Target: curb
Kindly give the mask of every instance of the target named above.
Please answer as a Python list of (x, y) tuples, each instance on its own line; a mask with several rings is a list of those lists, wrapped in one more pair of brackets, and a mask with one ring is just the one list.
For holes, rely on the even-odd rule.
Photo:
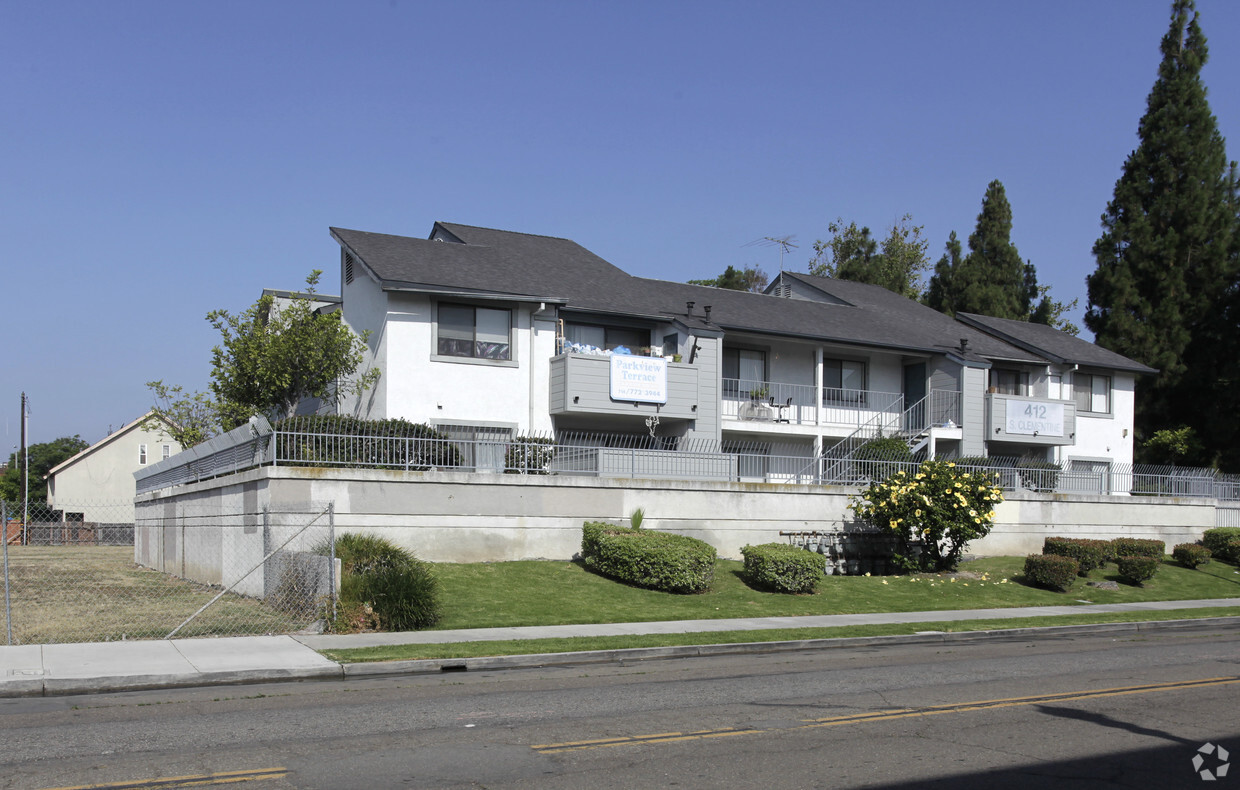
[(849, 637), (763, 642), (753, 642), (640, 648), (451, 659), (431, 659), (341, 664), (345, 678), (548, 667), (732, 655), (759, 654), (853, 647), (867, 645), (876, 646), (936, 643), (956, 643), (1049, 636), (1070, 636), (1084, 634), (1155, 632), (1201, 626), (1211, 626), (1240, 629), (1240, 616), (1192, 619), (1017, 628), (959, 632), (925, 632), (913, 634), (864, 637)]
[(749, 655), (868, 646), (889, 646), (927, 644), (955, 644), (1008, 639), (1027, 640), (1035, 638), (1100, 634), (1148, 633), (1198, 627), (1240, 629), (1240, 616), (1192, 619), (1017, 628), (959, 632), (928, 631), (915, 634), (656, 647), (451, 659), (434, 659), (344, 664), (317, 668), (238, 670), (167, 675), (133, 675), (78, 678), (26, 677), (0, 682), (0, 698), (54, 696), (318, 680), (346, 680), (352, 678), (437, 674), (450, 672), (522, 669), (633, 662), (732, 655)]

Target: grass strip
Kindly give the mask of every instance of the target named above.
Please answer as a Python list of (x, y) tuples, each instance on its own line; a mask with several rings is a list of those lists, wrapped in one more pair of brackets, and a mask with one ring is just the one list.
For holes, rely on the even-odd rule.
[(358, 663), (426, 659), (448, 659), (655, 647), (747, 643), (914, 634), (927, 631), (953, 633), (1002, 629), (1049, 627), (1053, 626), (1190, 619), (1240, 615), (1240, 607), (1213, 607), (1201, 609), (1087, 614), (998, 619), (865, 625), (825, 628), (799, 628), (594, 637), (581, 637), (383, 646), (318, 651), (325, 657), (343, 663)]

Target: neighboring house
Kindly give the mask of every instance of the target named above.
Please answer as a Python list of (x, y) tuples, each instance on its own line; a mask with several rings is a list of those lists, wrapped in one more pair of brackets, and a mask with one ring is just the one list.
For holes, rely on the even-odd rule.
[(180, 452), (182, 446), (167, 434), (154, 412), (148, 412), (51, 469), (46, 477), (48, 484), (48, 504), (55, 509), (65, 511), (65, 520), (101, 523), (133, 523), (133, 501), (136, 492), (135, 471)]
[[(427, 422), (475, 449), (471, 463), (481, 470), (501, 466), (503, 443), (518, 435), (579, 432), (646, 437), (663, 450), (705, 449), (742, 455), (731, 476), (754, 481), (794, 480), (823, 471), (877, 436), (900, 436), (912, 449), (961, 456), (1001, 456), (1088, 465), (1130, 464), (1133, 460), (1132, 429), (1135, 378), (1152, 369), (1048, 327), (962, 314), (959, 321), (876, 286), (783, 271), (762, 295), (631, 276), (570, 240), (436, 222), (427, 240), (332, 228), (341, 249), (341, 311), (354, 331), (370, 330), (368, 361), (383, 373), (371, 391), (339, 408), (362, 416)], [(633, 356), (600, 354), (624, 346)]]

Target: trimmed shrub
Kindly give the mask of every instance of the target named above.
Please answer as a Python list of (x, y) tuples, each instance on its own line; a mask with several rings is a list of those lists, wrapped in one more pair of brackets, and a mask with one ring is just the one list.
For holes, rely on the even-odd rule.
[(278, 442), (277, 452), (281, 463), (297, 465), (351, 467), (355, 468), (378, 467), (424, 470), (434, 467), (459, 467), (463, 463), (458, 448), (446, 435), (424, 424), (416, 424), (400, 418), (368, 420), (345, 415), (304, 415), (284, 419), (274, 424)]
[(1210, 562), (1211, 554), (1210, 550), (1201, 545), (1185, 543), (1176, 545), (1173, 549), (1172, 557), (1182, 565), (1188, 568), (1193, 569)]
[(544, 475), (549, 474), (549, 467), (557, 449), (553, 439), (523, 436), (517, 436), (505, 451), (505, 474), (521, 474)]
[(1157, 540), (1126, 538), (1116, 538), (1111, 541), (1115, 558), (1123, 556), (1130, 557), (1147, 557), (1161, 561), (1166, 557), (1165, 542)]
[(1162, 560), (1147, 556), (1121, 556), (1116, 559), (1119, 570), (1119, 575), (1124, 581), (1139, 586), (1153, 578), (1158, 570)]
[(1061, 537), (1047, 537), (1044, 541), (1043, 554), (1070, 557), (1078, 561), (1078, 575), (1084, 577), (1091, 571), (1104, 565), (1113, 558), (1110, 541)]
[(1240, 538), (1235, 538), (1223, 543), (1217, 555), (1219, 559), (1234, 565), (1240, 565)]
[[(1224, 556), (1227, 543), (1232, 540), (1240, 540), (1240, 527), (1220, 527), (1204, 530), (1202, 541), (1202, 545), (1211, 551), (1212, 555), (1220, 559), (1226, 559)], [(1226, 561), (1234, 562), (1234, 559)]]
[(596, 522), (587, 522), (583, 525), (582, 558), (586, 565), (600, 574), (636, 586), (679, 594), (700, 593), (709, 590), (713, 580), (717, 550), (705, 542), (688, 536)]
[(1057, 488), (1062, 469), (1058, 464), (1041, 459), (1023, 457), (1017, 461), (1016, 466), (1022, 487), (1028, 489), (1036, 491), (1053, 491)]
[(432, 564), (418, 559), (412, 553), (393, 545), (389, 541), (370, 535), (347, 533), (337, 537), (335, 551), (342, 568), (340, 607), (342, 613), (349, 613), (345, 620), (357, 620), (359, 612), (372, 615), (381, 628), (392, 631), (416, 630), (434, 625), (440, 619), (441, 609), (439, 583), (433, 572)]
[(878, 479), (888, 476), (897, 469), (897, 464), (910, 464), (914, 459), (907, 442), (897, 437), (880, 437), (865, 442), (852, 454), (853, 470), (857, 475), (873, 479)]
[(1078, 573), (1079, 564), (1074, 558), (1058, 555), (1031, 555), (1026, 558), (1024, 569), (1024, 574), (1027, 580), (1039, 586), (1066, 593), (1071, 587)]
[(814, 593), (824, 574), (824, 558), (799, 546), (777, 543), (769, 543), (756, 546), (746, 545), (741, 550), (744, 562), (744, 577), (747, 583), (756, 588), (785, 593)]

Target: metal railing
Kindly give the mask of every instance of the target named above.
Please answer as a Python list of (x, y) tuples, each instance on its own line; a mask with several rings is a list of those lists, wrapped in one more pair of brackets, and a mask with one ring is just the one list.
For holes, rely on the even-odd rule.
[(783, 423), (798, 425), (816, 425), (854, 427), (871, 422), (877, 414), (887, 415), (886, 423), (894, 428), (899, 422), (904, 397), (900, 393), (836, 388), (820, 388), (810, 385), (733, 378), (723, 378), (721, 414), (726, 419)]
[[(187, 453), (176, 455), (139, 473), (138, 493), (192, 482), (263, 465), (396, 469), (404, 471), (438, 470), (535, 475), (576, 475), (658, 479), (746, 481), (858, 485), (917, 464), (918, 460), (857, 459), (852, 454), (874, 438), (894, 435), (883, 430), (888, 413), (876, 413), (847, 440), (816, 456), (809, 441), (722, 441), (670, 436), (562, 432), (551, 434), (470, 439), (450, 438), (419, 425), (417, 435), (345, 435), (322, 432), (272, 430), (263, 424), (247, 426)], [(1029, 458), (960, 459), (963, 466), (996, 474), (1005, 488), (1049, 492), (1151, 496), (1207, 497), (1240, 502), (1240, 476), (1204, 469), (1115, 464), (1055, 464)], [(953, 403), (950, 391), (938, 403)], [(928, 398), (930, 411), (935, 413), (935, 397)], [(229, 436), (236, 446), (226, 446)]]

